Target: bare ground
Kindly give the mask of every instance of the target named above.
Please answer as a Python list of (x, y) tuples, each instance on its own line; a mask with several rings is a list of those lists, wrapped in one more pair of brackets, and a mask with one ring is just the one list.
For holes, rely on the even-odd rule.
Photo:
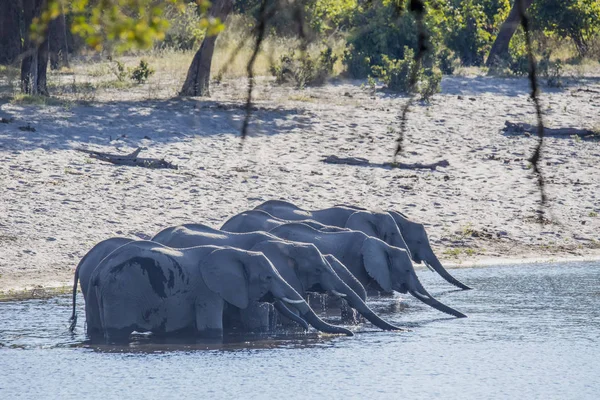
[[(245, 80), (233, 80), (214, 87), (212, 100), (171, 98), (144, 100), (145, 89), (106, 92), (87, 105), (68, 102), (42, 106), (24, 105), (0, 99), (0, 116), (11, 122), (0, 125), (0, 294), (60, 287), (71, 284), (73, 271), (80, 258), (97, 242), (112, 236), (147, 238), (167, 226), (196, 221), (218, 227), (229, 217), (269, 199), (286, 199), (306, 208), (321, 208), (341, 203), (401, 211), (426, 225), (435, 250), (446, 263), (469, 265), (480, 259), (489, 264), (502, 259), (592, 257), (600, 256), (600, 201), (598, 165), (600, 151), (596, 137), (549, 137), (544, 146), (542, 168), (546, 177), (549, 206), (539, 224), (539, 194), (528, 160), (537, 139), (526, 135), (507, 135), (502, 132), (505, 121), (535, 123), (526, 80), (485, 77), (445, 77), (442, 91), (428, 104), (416, 104), (409, 115), (409, 130), (403, 162), (430, 163), (445, 159), (450, 166), (434, 170), (405, 170), (386, 167), (383, 163), (391, 161), (399, 126), (398, 113), (406, 98), (369, 90), (354, 82), (341, 82), (304, 90), (274, 86), (262, 79), (257, 90), (250, 137), (241, 145), (239, 131), (244, 113)], [(544, 89), (542, 101), (547, 126), (600, 131), (600, 79), (588, 76), (559, 89)], [(179, 166), (178, 171), (108, 165), (73, 149), (81, 147), (100, 151), (129, 153), (138, 146), (147, 147), (142, 156), (163, 158)], [(330, 155), (367, 158), (372, 166), (328, 165), (319, 160)]]

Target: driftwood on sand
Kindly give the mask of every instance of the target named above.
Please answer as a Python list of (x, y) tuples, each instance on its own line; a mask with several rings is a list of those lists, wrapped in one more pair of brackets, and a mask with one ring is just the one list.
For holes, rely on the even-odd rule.
[(131, 153), (126, 155), (118, 154), (112, 154), (96, 151), (80, 148), (75, 150), (86, 153), (90, 155), (90, 157), (118, 165), (132, 166), (136, 166), (148, 168), (154, 168), (159, 169), (163, 168), (172, 169), (178, 169), (178, 166), (171, 163), (163, 159), (137, 157), (144, 148), (139, 147)]
[(331, 154), (320, 161), (331, 164), (342, 164), (364, 166), (384, 167), (388, 168), (411, 169), (426, 169), (435, 170), (439, 167), (448, 167), (450, 163), (446, 160), (442, 160), (432, 163), (402, 163), (398, 162), (394, 163), (384, 163), (382, 164), (370, 163), (368, 159), (359, 157), (339, 157)]
[[(596, 132), (591, 130), (576, 128), (552, 128), (544, 127), (544, 135), (551, 137), (563, 137), (568, 138), (572, 136), (578, 136), (584, 138), (597, 136)], [(505, 125), (503, 129), (503, 133), (509, 135), (533, 135), (537, 136), (537, 126), (532, 124), (517, 122), (505, 121)]]

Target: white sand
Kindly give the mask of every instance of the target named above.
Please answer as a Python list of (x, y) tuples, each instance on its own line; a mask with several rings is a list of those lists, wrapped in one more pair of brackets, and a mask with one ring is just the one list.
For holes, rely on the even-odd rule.
[[(541, 227), (535, 221), (540, 197), (527, 160), (537, 139), (533, 137), (502, 135), (504, 121), (535, 123), (533, 104), (528, 99), (527, 80), (480, 77), (455, 77), (443, 79), (443, 93), (435, 96), (430, 106), (416, 105), (409, 116), (410, 130), (403, 162), (432, 162), (446, 158), (451, 166), (434, 171), (323, 164), (319, 159), (328, 155), (365, 157), (375, 164), (390, 161), (394, 147), (399, 125), (397, 117), (405, 98), (379, 93), (372, 95), (358, 84), (346, 83), (299, 91), (289, 88), (274, 88), (264, 82), (259, 86), (250, 137), (240, 150), (239, 130), (243, 116), (244, 81), (235, 81), (213, 88), (214, 96), (210, 101), (176, 99), (148, 100), (99, 101), (91, 106), (23, 106), (0, 102), (0, 117), (15, 117), (15, 122), (0, 125), (0, 291), (69, 285), (77, 262), (96, 242), (112, 236), (147, 238), (166, 226), (196, 221), (217, 227), (229, 217), (269, 199), (286, 199), (306, 208), (321, 208), (340, 203), (401, 211), (426, 224), (435, 250), (441, 258), (453, 264), (481, 259), (492, 260), (500, 258), (586, 256), (600, 255), (599, 147), (597, 141), (583, 141), (572, 138), (548, 138), (542, 158), (550, 204), (547, 224)], [(546, 89), (542, 99), (546, 124), (551, 127), (576, 127), (600, 130), (600, 82), (589, 78), (562, 89)], [(129, 152), (138, 146), (149, 147), (141, 156), (162, 157), (180, 166), (179, 170), (161, 170), (109, 165), (72, 149), (82, 146), (101, 151)], [(25, 132), (17, 128), (29, 124), (37, 131)]]

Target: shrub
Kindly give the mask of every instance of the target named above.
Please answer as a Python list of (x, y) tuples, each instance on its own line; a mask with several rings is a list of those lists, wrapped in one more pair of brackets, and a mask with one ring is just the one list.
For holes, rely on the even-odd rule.
[(550, 60), (551, 51), (549, 51), (544, 53), (538, 64), (538, 70), (540, 75), (545, 78), (548, 86), (558, 88), (563, 86), (562, 79), (562, 75), (563, 69), (562, 62), (559, 60), (554, 61)]
[(149, 67), (148, 63), (144, 60), (141, 60), (139, 65), (131, 70), (130, 78), (139, 84), (146, 82), (149, 76), (153, 74), (155, 71)]
[(198, 5), (194, 2), (189, 2), (183, 9), (175, 5), (167, 5), (165, 9), (165, 17), (169, 22), (169, 27), (165, 33), (165, 37), (161, 43), (162, 47), (172, 48), (178, 50), (190, 50), (196, 48), (204, 38), (205, 34), (205, 29), (203, 29), (201, 14)]
[(372, 73), (382, 81), (388, 90), (400, 93), (420, 93), (423, 100), (429, 100), (432, 95), (440, 91), (441, 73), (435, 71), (431, 68), (420, 68), (417, 72), (415, 86), (411, 88), (411, 76), (415, 63), (413, 50), (405, 47), (404, 51), (405, 57), (399, 60), (390, 59), (386, 54), (382, 56), (382, 65), (376, 65), (372, 67)]
[(383, 56), (390, 60), (400, 60), (405, 58), (405, 48), (417, 49), (417, 39), (416, 24), (412, 14), (402, 9), (398, 9), (395, 2), (391, 1), (373, 2), (374, 4), (355, 14), (351, 24), (354, 28), (349, 35), (347, 49), (344, 54), (343, 61), (346, 67), (347, 73), (351, 78), (366, 78), (371, 72), (371, 66), (384, 66)]
[(438, 54), (439, 67), (443, 75), (452, 75), (455, 69), (454, 65), (454, 61), (455, 57), (453, 52), (448, 49), (442, 49)]
[(119, 82), (123, 82), (126, 78), (129, 72), (129, 71), (122, 62), (116, 60), (115, 59), (114, 64), (111, 64), (110, 69), (111, 71), (116, 77)]
[(485, 29), (488, 18), (481, 3), (470, 0), (461, 1), (457, 8), (450, 7), (448, 18), (448, 34), (446, 38), (446, 44), (449, 49), (453, 50), (460, 60), (463, 65), (472, 66), (480, 66), (483, 62), (485, 56), (488, 52), (494, 38), (492, 34)]
[(321, 85), (325, 83), (327, 78), (333, 74), (333, 67), (338, 58), (333, 52), (331, 48), (328, 47), (321, 51), (317, 59), (312, 58), (308, 53), (298, 56), (292, 51), (281, 56), (279, 63), (271, 67), (271, 72), (276, 78), (276, 82), (280, 84), (289, 82), (293, 82), (298, 88), (309, 86)]

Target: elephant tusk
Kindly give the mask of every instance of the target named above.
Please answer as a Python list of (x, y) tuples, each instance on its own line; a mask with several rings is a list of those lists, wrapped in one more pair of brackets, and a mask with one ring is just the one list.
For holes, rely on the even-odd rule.
[(282, 300), (288, 303), (293, 304), (299, 304), (304, 303), (304, 300), (293, 300), (286, 297), (283, 297)]
[(434, 268), (426, 261), (424, 261), (424, 263), (429, 270), (433, 272), (435, 272)]
[(335, 290), (331, 290), (331, 292), (335, 295), (339, 297), (342, 297), (343, 298), (347, 296), (346, 294), (339, 292)]

